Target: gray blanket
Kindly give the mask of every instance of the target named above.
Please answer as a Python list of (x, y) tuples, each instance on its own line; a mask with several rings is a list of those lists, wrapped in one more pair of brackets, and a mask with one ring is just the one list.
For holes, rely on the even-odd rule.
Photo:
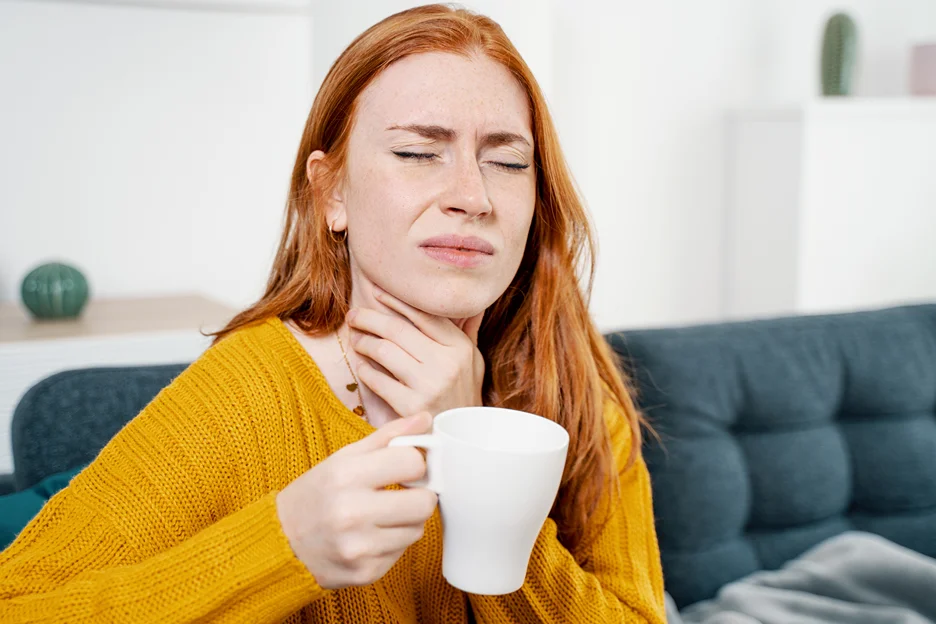
[(714, 599), (695, 604), (677, 614), (670, 603), (668, 612), (669, 624), (813, 624), (824, 623), (865, 624), (931, 624), (936, 622), (936, 560), (897, 545), (879, 536), (861, 532), (848, 532), (825, 541), (778, 570), (758, 572), (722, 588)]

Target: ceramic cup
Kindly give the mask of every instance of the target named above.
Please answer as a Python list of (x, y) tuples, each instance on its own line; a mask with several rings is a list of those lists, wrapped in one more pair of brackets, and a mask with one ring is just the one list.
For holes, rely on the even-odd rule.
[(412, 446), (426, 449), (427, 477), (423, 482), (410, 484), (426, 487), (438, 493), (443, 529), (443, 576), (454, 587), (473, 594), (501, 595), (515, 591), (522, 586), (534, 544), (554, 502), (564, 469), (569, 439), (568, 433), (562, 426), (537, 415), (515, 410), (489, 407), (466, 407), (446, 411), (435, 416), (431, 434), (397, 437), (391, 441), (390, 446)]

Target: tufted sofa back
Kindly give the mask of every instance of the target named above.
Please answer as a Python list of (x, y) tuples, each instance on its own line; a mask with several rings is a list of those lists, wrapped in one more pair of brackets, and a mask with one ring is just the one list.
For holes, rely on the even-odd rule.
[(644, 454), (652, 476), (657, 525), (667, 589), (680, 607), (713, 596), (722, 585), (760, 569), (775, 569), (824, 539), (853, 528), (873, 532), (922, 553), (936, 557), (936, 304), (846, 314), (799, 317), (672, 329), (623, 332), (608, 337), (637, 381), (640, 403), (663, 443), (649, 442)]

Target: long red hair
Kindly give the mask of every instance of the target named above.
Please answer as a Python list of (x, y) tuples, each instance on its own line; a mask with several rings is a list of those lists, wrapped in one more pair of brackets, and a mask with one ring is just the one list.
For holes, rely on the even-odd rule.
[[(484, 54), (506, 67), (528, 93), (535, 146), (537, 193), (534, 216), (521, 266), (507, 291), (487, 310), (480, 331), (478, 345), (487, 365), (483, 391), (484, 404), (530, 411), (563, 425), (570, 434), (568, 461), (551, 517), (558, 523), (560, 541), (573, 553), (582, 552), (590, 541), (589, 520), (604, 492), (615, 493), (616, 469), (602, 410), (611, 400), (625, 416), (632, 433), (630, 465), (639, 451), (641, 419), (612, 351), (591, 321), (588, 310), (594, 264), (594, 242), (587, 214), (574, 186), (540, 88), (527, 65), (497, 23), (487, 17), (442, 5), (429, 5), (397, 13), (366, 30), (339, 56), (327, 75), (310, 110), (293, 171), (284, 230), (263, 297), (216, 334), (216, 340), (248, 324), (274, 316), (291, 320), (307, 333), (318, 334), (336, 331), (343, 324), (352, 288), (347, 246), (330, 232), (320, 198), (341, 173), (358, 96), (386, 66), (409, 55), (427, 52)], [(306, 160), (315, 149), (326, 152), (326, 176), (313, 187), (307, 177)], [(584, 293), (579, 281), (579, 271), (587, 278)]]

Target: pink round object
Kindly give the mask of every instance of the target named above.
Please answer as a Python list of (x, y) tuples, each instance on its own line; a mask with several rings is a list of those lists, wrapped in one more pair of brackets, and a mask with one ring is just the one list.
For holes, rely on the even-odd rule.
[(912, 47), (910, 70), (910, 90), (913, 95), (926, 96), (936, 96), (936, 43), (916, 45)]

